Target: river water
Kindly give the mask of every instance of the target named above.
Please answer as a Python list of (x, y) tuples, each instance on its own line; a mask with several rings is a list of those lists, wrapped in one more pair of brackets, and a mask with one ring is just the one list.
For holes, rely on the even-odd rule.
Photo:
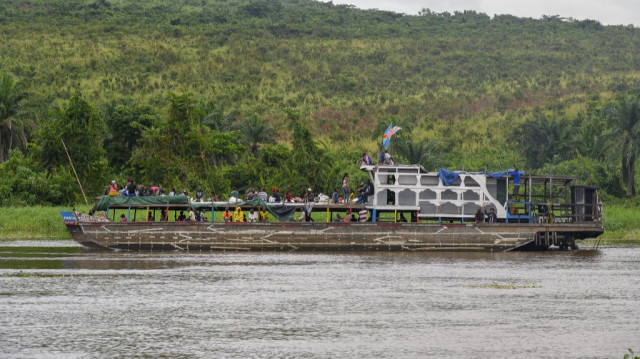
[(29, 242), (0, 242), (0, 356), (4, 358), (101, 358), (106, 357), (245, 358), (622, 358), (629, 347), (640, 351), (640, 247), (603, 247), (570, 252), (454, 253), (376, 253), (354, 254), (249, 253), (156, 253), (87, 251), (69, 241), (37, 241)]

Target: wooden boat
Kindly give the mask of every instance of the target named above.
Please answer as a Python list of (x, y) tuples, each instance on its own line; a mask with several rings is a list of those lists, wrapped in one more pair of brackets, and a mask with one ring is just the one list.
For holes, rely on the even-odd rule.
[[(369, 175), (374, 188), (366, 204), (338, 204), (318, 202), (313, 204), (313, 213), (326, 212), (326, 222), (301, 222), (289, 221), (306, 205), (301, 203), (265, 203), (259, 200), (238, 203), (218, 202), (191, 202), (187, 198), (155, 197), (122, 197), (102, 198), (105, 217), (92, 216), (75, 212), (62, 212), (63, 219), (74, 240), (87, 247), (132, 250), (249, 251), (254, 250), (379, 251), (506, 251), (518, 249), (577, 248), (575, 241), (595, 237), (603, 233), (602, 206), (596, 187), (580, 185), (575, 177), (551, 175), (522, 175), (521, 196), (508, 195), (511, 187), (508, 172), (484, 173), (454, 172), (428, 172), (418, 165), (395, 165), (391, 166), (361, 166)], [(229, 207), (265, 208), (283, 221), (264, 223), (170, 221), (169, 213), (192, 208), (209, 211), (213, 219), (216, 211)], [(127, 213), (129, 218), (132, 211), (145, 211), (147, 220), (160, 209), (166, 211), (162, 221), (116, 222), (115, 212)], [(479, 207), (488, 212), (492, 207), (496, 215), (495, 223), (474, 223), (474, 217)], [(333, 221), (334, 215), (356, 213), (364, 214), (365, 222)], [(411, 220), (403, 222), (406, 214)]]

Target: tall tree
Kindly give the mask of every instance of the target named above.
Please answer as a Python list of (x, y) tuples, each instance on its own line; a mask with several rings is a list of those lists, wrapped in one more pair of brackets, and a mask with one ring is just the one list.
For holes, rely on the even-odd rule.
[(28, 126), (28, 122), (21, 117), (23, 110), (23, 105), (27, 95), (25, 89), (27, 85), (23, 82), (16, 82), (12, 76), (6, 73), (0, 73), (0, 163), (7, 160), (9, 151), (14, 147), (25, 148), (27, 143), (26, 130)]
[(565, 120), (556, 118), (550, 118), (542, 113), (538, 113), (535, 118), (528, 121), (516, 127), (513, 133), (513, 136), (518, 146), (519, 151), (526, 159), (529, 165), (535, 168), (539, 168), (556, 156), (560, 159), (568, 159), (575, 153), (572, 151), (573, 143), (573, 136), (574, 132), (569, 122)]
[(109, 135), (105, 140), (104, 145), (110, 165), (120, 170), (126, 167), (134, 149), (139, 143), (141, 136), (143, 130), (148, 128), (155, 124), (158, 120), (157, 116), (149, 106), (141, 106), (132, 104), (118, 104), (114, 106), (109, 106), (104, 113), (105, 117), (105, 122), (109, 130)]
[(252, 154), (256, 155), (259, 144), (275, 143), (274, 138), (275, 132), (269, 125), (267, 122), (261, 119), (255, 114), (244, 119), (239, 126), (239, 131), (243, 134), (245, 142), (247, 143)]
[(424, 140), (418, 141), (414, 141), (403, 137), (399, 137), (394, 145), (394, 148), (397, 154), (409, 164), (420, 164), (428, 170), (433, 169), (437, 167), (441, 156), (441, 152), (438, 148), (438, 142)]
[(50, 118), (42, 127), (38, 133), (39, 142), (41, 146), (38, 157), (44, 167), (49, 171), (61, 166), (68, 169), (69, 163), (60, 139), (64, 141), (79, 177), (88, 192), (93, 194), (98, 193), (106, 182), (105, 178), (107, 163), (102, 141), (106, 131), (106, 127), (97, 107), (85, 100), (81, 93), (75, 92), (68, 102), (58, 103), (49, 114)]
[(637, 98), (629, 98), (625, 97), (618, 100), (617, 103), (610, 106), (605, 111), (610, 128), (610, 131), (603, 137), (607, 144), (606, 147), (611, 155), (621, 159), (621, 176), (626, 189), (627, 196), (632, 197), (636, 195), (635, 184), (635, 165), (640, 153), (640, 106)]

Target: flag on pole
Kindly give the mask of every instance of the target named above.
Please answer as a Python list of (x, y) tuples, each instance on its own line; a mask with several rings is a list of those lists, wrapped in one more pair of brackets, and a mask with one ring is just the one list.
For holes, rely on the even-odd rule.
[(386, 130), (383, 136), (383, 145), (385, 149), (390, 145), (390, 140), (391, 136), (398, 132), (401, 128), (401, 127), (390, 124)]

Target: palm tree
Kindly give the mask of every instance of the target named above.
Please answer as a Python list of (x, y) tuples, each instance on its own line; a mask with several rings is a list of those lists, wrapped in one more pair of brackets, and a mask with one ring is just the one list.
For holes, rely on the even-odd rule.
[(4, 73), (0, 73), (0, 163), (6, 160), (9, 152), (14, 146), (14, 141), (16, 146), (24, 148), (27, 144), (27, 140), (25, 130), (29, 127), (27, 122), (20, 119), (23, 110), (22, 103), (27, 96), (25, 90), (26, 84), (22, 82), (15, 82), (14, 78), (8, 74)]
[(640, 106), (637, 98), (621, 98), (618, 103), (607, 108), (605, 113), (607, 117), (611, 130), (603, 138), (607, 143), (606, 147), (611, 155), (621, 158), (621, 171), (622, 179), (627, 191), (627, 196), (632, 197), (636, 195), (635, 186), (635, 164), (637, 159), (640, 154)]
[(213, 102), (203, 103), (202, 108), (204, 115), (201, 120), (201, 123), (209, 128), (223, 132), (227, 132), (231, 130), (234, 122), (235, 122), (239, 115), (239, 111), (233, 110), (225, 114), (225, 109), (223, 105), (217, 105)]
[(239, 126), (239, 130), (243, 135), (246, 142), (248, 144), (252, 154), (256, 154), (259, 144), (264, 143), (274, 143), (274, 136), (275, 132), (268, 124), (257, 116), (256, 115), (245, 118)]
[(439, 143), (435, 141), (430, 142), (425, 139), (421, 141), (412, 141), (412, 140), (400, 137), (397, 140), (394, 146), (396, 153), (410, 164), (420, 164), (428, 170), (437, 167), (441, 153), (438, 148)]
[(572, 138), (575, 131), (569, 122), (560, 118), (550, 118), (541, 113), (536, 115), (535, 118), (521, 124), (514, 129), (513, 136), (519, 150), (533, 168), (538, 168), (550, 161), (556, 156), (561, 159), (567, 159), (573, 154), (572, 149), (574, 142)]

